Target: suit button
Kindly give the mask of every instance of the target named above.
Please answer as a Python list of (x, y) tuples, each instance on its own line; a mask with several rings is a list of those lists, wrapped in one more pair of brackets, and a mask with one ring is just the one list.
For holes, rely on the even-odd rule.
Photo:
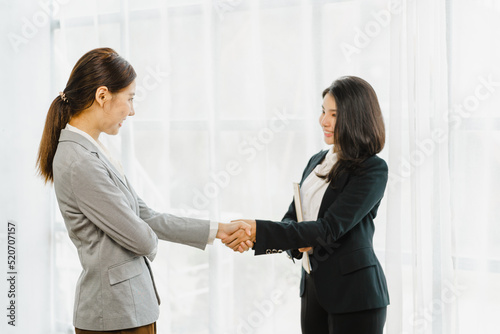
[(271, 254), (271, 250), (269, 249), (267, 249), (266, 252), (266, 254)]
[(273, 254), (276, 254), (277, 252), (276, 248), (275, 250), (274, 248), (272, 251)]
[(283, 252), (280, 248), (280, 250), (278, 250), (278, 253), (282, 253)]

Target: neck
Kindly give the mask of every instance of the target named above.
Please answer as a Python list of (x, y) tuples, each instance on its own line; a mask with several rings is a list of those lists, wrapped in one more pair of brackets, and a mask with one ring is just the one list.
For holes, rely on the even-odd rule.
[(91, 136), (94, 140), (98, 141), (99, 136), (101, 132), (94, 126), (92, 121), (88, 114), (90, 114), (89, 113), (85, 111), (76, 116), (72, 117), (69, 122), (70, 125), (75, 127), (85, 132)]

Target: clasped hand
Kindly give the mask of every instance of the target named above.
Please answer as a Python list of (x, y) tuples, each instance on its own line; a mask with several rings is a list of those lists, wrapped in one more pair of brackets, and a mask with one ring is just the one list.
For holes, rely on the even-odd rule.
[[(235, 251), (242, 253), (252, 248), (255, 242), (256, 238), (256, 221), (247, 219), (232, 220), (230, 224), (223, 224), (219, 223), (219, 229), (217, 234), (217, 238), (221, 239), (224, 244)], [(311, 247), (306, 247), (302, 248), (298, 248), (300, 252), (307, 252), (313, 249)]]
[(253, 247), (255, 240), (256, 224), (255, 220), (250, 220), (241, 219), (237, 220), (233, 220), (230, 224), (225, 224), (219, 223), (219, 228), (217, 234), (217, 238), (221, 239), (224, 244), (235, 251), (242, 253), (248, 250)]

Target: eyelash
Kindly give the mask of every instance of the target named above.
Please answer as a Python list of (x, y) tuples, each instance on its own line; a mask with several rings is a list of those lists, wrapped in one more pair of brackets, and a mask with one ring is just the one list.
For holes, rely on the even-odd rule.
[[(334, 112), (332, 116), (335, 117), (338, 115), (335, 113)], [(325, 114), (325, 112), (326, 111), (322, 110), (322, 114)]]

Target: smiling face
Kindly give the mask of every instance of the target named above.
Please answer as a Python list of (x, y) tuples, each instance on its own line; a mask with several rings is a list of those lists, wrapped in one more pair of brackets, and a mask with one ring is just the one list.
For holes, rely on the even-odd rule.
[(324, 140), (326, 144), (330, 145), (334, 145), (334, 132), (336, 121), (337, 109), (336, 102), (333, 96), (328, 92), (324, 97), (322, 107), (322, 112), (319, 121), (323, 131), (324, 135)]
[[(111, 93), (107, 92), (104, 97), (105, 101), (103, 104), (102, 111), (99, 123), (99, 131), (111, 135), (117, 135), (127, 116), (133, 116), (135, 113), (133, 106), (133, 101), (136, 85), (135, 80), (128, 86), (117, 93)], [(102, 98), (100, 95), (98, 98)]]

